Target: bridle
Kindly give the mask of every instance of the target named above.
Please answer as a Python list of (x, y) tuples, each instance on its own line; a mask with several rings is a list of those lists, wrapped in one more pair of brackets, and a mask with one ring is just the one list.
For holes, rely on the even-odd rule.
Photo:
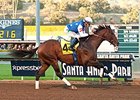
[[(104, 40), (106, 40), (112, 44), (115, 45), (113, 43), (113, 39), (109, 38), (111, 39), (106, 39), (106, 38), (98, 34), (94, 34), (96, 33), (92, 34), (93, 35), (100, 38)], [(89, 35), (83, 42), (82, 44), (85, 44), (87, 42), (91, 35)], [(107, 30), (103, 33), (103, 34), (107, 33)], [(108, 29), (109, 33), (111, 30)], [(106, 27), (106, 29), (107, 29), (107, 28)], [(110, 32), (110, 34), (111, 34), (111, 33)]]
[[(111, 39), (107, 39), (102, 36), (97, 34), (93, 34), (94, 36), (104, 39), (102, 40), (107, 40), (108, 41), (112, 44), (113, 44), (113, 40)], [(105, 31), (104, 34), (106, 33)]]

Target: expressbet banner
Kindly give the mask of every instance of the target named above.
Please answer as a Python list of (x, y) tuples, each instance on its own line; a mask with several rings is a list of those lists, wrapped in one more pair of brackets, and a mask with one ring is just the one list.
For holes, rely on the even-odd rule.
[[(73, 65), (69, 65), (65, 63), (62, 63), (62, 72), (63, 76), (68, 77), (99, 77), (99, 73), (100, 71), (96, 68), (93, 66), (87, 66)], [(129, 60), (121, 60), (111, 61), (105, 60), (107, 61), (102, 61), (100, 62), (104, 64), (104, 68), (108, 69), (109, 70), (113, 73), (115, 77), (120, 78), (131, 78), (132, 76), (132, 70), (131, 61)], [(105, 73), (104, 72), (104, 77), (108, 77), (109, 76)]]
[[(13, 76), (35, 76), (36, 72), (40, 69), (41, 65), (39, 61), (11, 61), (11, 65), (12, 73)], [(44, 76), (45, 76), (45, 74), (41, 75)]]

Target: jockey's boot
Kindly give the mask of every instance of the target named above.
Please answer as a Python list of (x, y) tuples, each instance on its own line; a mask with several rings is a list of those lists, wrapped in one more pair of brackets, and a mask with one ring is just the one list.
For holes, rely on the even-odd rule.
[(71, 40), (69, 50), (74, 51), (75, 51), (74, 46), (78, 43), (78, 39), (76, 38), (75, 38)]

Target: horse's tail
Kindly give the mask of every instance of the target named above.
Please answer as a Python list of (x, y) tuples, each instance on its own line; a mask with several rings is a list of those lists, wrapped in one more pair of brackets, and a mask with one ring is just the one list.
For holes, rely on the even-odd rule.
[(17, 58), (31, 58), (36, 52), (38, 48), (37, 46), (37, 48), (29, 50), (11, 50), (9, 54), (10, 55)]

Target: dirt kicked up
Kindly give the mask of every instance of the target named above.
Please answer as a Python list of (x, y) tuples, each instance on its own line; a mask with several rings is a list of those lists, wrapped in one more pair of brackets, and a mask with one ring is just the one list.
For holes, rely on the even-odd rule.
[(56, 81), (40, 81), (40, 88), (39, 90), (35, 90), (34, 85), (34, 81), (0, 81), (0, 100), (140, 100), (140, 84), (139, 82), (133, 83), (121, 83), (121, 84), (109, 82), (104, 82), (102, 86), (97, 82), (81, 81), (72, 81), (70, 82), (77, 86), (78, 89), (76, 90), (72, 90), (65, 86), (63, 82), (58, 80)]

